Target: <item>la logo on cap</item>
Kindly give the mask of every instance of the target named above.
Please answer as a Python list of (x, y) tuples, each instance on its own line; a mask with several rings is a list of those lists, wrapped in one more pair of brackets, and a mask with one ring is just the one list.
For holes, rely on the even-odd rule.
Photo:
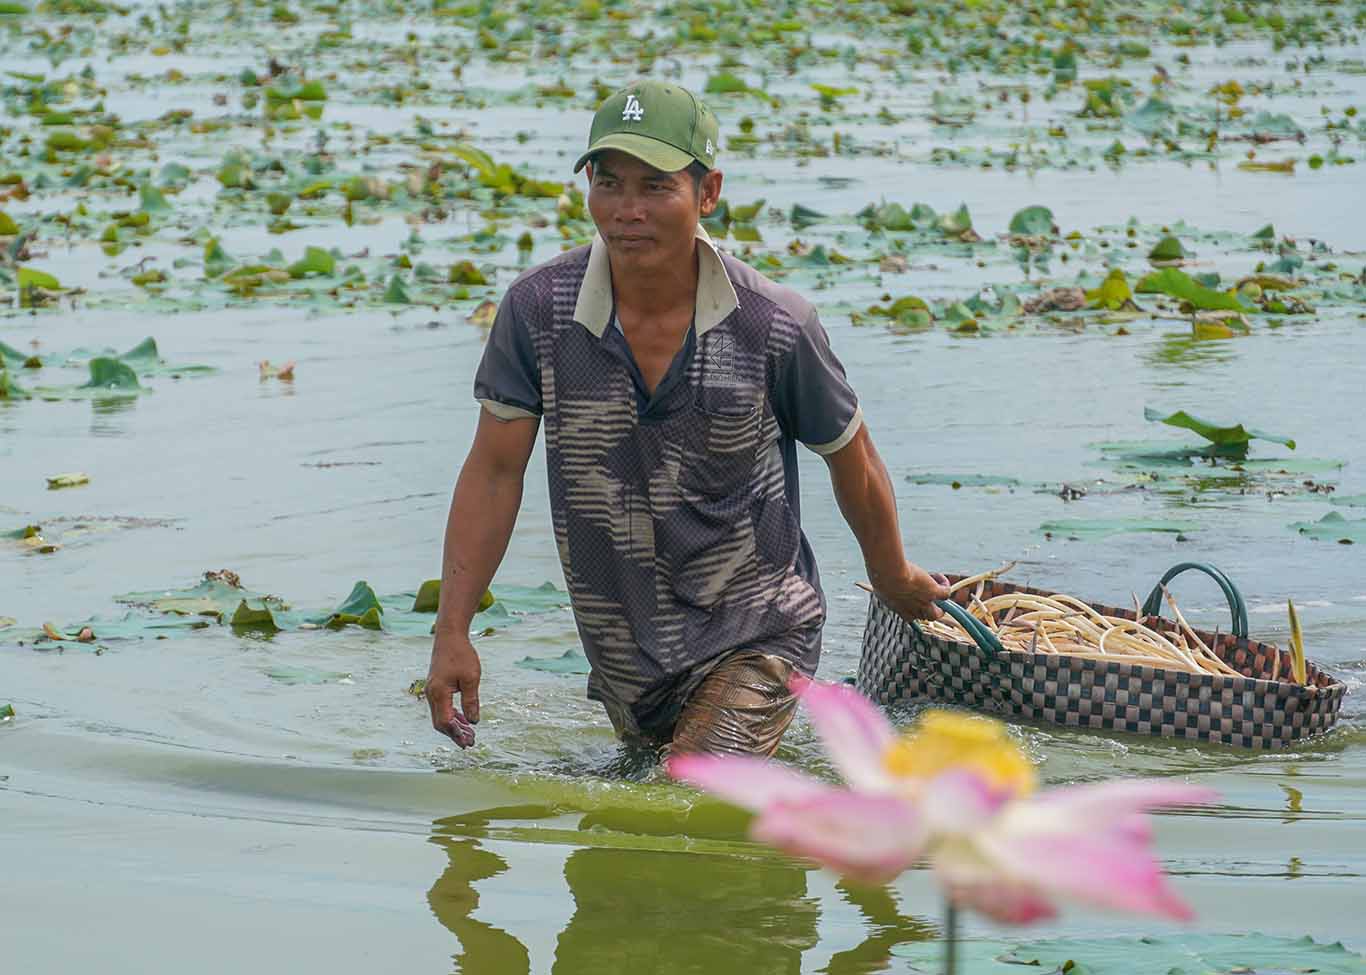
[(637, 96), (634, 94), (628, 94), (624, 110), (621, 118), (626, 121), (642, 121), (644, 113)]

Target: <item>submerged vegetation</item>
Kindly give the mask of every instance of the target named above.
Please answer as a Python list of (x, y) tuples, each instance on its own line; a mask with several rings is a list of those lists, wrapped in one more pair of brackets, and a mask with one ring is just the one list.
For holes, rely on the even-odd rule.
[[(756, 2), (642, 4), (588, 0), (580, 5), (376, 2), (234, 3), (225, 11), (192, 2), (143, 10), (111, 3), (46, 1), (0, 16), (0, 31), (16, 63), (0, 80), (7, 121), (0, 129), (0, 281), (20, 309), (135, 306), (165, 312), (268, 300), (323, 310), (416, 305), (473, 310), (530, 259), (589, 240), (593, 229), (564, 159), (582, 133), (490, 124), (487, 119), (586, 114), (611, 88), (637, 75), (677, 76), (688, 63), (722, 119), (725, 160), (860, 160), (1008, 170), (1133, 170), (1162, 163), (1238, 168), (1272, 182), (1358, 164), (1366, 125), (1334, 79), (1366, 70), (1347, 54), (1366, 28), (1363, 6), (1209, 3), (1181, 12), (1159, 3), (1034, 2), (790, 4), (776, 11)], [(1334, 302), (1360, 306), (1366, 291), (1359, 266), (1338, 266), (1322, 242), (1184, 226), (1059, 227), (1051, 210), (1025, 198), (1007, 226), (975, 227), (968, 204), (898, 198), (887, 185), (857, 213), (828, 213), (819, 196), (788, 205), (724, 203), (708, 226), (764, 272), (811, 285), (880, 288), (888, 297), (847, 312), (884, 317), (897, 330), (936, 326), (973, 335), (1040, 319), (1069, 327), (1133, 316), (1186, 317), (1196, 339), (1230, 338)], [(900, 276), (928, 258), (987, 269), (990, 294), (902, 292)], [(1275, 56), (1199, 60), (1206, 53), (1248, 45)], [(1050, 285), (1083, 288), (1085, 305), (1057, 299)], [(12, 375), (0, 387), (21, 397)], [(519, 65), (524, 83), (504, 84)]]

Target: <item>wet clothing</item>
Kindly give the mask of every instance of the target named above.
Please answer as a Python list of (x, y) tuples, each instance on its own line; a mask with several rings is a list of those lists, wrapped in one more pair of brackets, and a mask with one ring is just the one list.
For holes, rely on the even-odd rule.
[(669, 753), (746, 754), (772, 757), (796, 712), (797, 696), (787, 685), (794, 669), (792, 662), (776, 656), (741, 650), (725, 656), (705, 677), (685, 702), (679, 718), (670, 735)]
[(741, 649), (774, 656), (809, 674), (817, 667), (825, 607), (813, 554), (800, 528), (796, 441), (826, 455), (848, 444), (862, 424), (862, 413), (813, 307), (795, 292), (768, 280), (744, 263), (719, 252), (699, 228), (697, 297), (693, 327), (657, 389), (649, 393), (614, 314), (610, 265), (601, 237), (524, 273), (510, 286), (497, 314), (475, 381), (475, 397), (500, 420), (540, 416), (544, 421), (550, 498), (555, 535), (584, 651), (592, 667), (587, 692), (634, 729), (649, 735), (674, 726), (685, 703), (721, 659)]

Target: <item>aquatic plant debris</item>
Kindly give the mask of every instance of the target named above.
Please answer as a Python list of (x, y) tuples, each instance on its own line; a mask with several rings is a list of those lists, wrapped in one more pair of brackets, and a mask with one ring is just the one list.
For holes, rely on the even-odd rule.
[[(1318, 942), (1309, 937), (1295, 938), (1259, 934), (1217, 934), (1182, 932), (1173, 935), (1134, 937), (1062, 938), (1025, 942), (997, 939), (964, 941), (962, 946), (964, 970), (979, 975), (1019, 975), (1022, 966), (1037, 972), (1075, 972), (1079, 975), (1170, 975), (1177, 972), (1200, 972), (1212, 975), (1254, 975), (1265, 972), (1313, 972), (1322, 975), (1356, 975), (1366, 964), (1366, 957), (1345, 948), (1341, 943)], [(942, 946), (935, 941), (897, 944), (889, 949), (892, 955), (909, 961), (913, 972), (938, 972), (942, 963)]]

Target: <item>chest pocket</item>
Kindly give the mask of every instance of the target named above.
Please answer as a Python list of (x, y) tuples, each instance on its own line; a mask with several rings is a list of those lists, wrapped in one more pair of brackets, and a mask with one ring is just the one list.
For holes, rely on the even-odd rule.
[(680, 426), (683, 452), (680, 468), (680, 486), (683, 490), (711, 497), (728, 496), (746, 486), (752, 475), (761, 436), (763, 416), (763, 391), (760, 386), (712, 387), (699, 386), (694, 390), (693, 401)]

